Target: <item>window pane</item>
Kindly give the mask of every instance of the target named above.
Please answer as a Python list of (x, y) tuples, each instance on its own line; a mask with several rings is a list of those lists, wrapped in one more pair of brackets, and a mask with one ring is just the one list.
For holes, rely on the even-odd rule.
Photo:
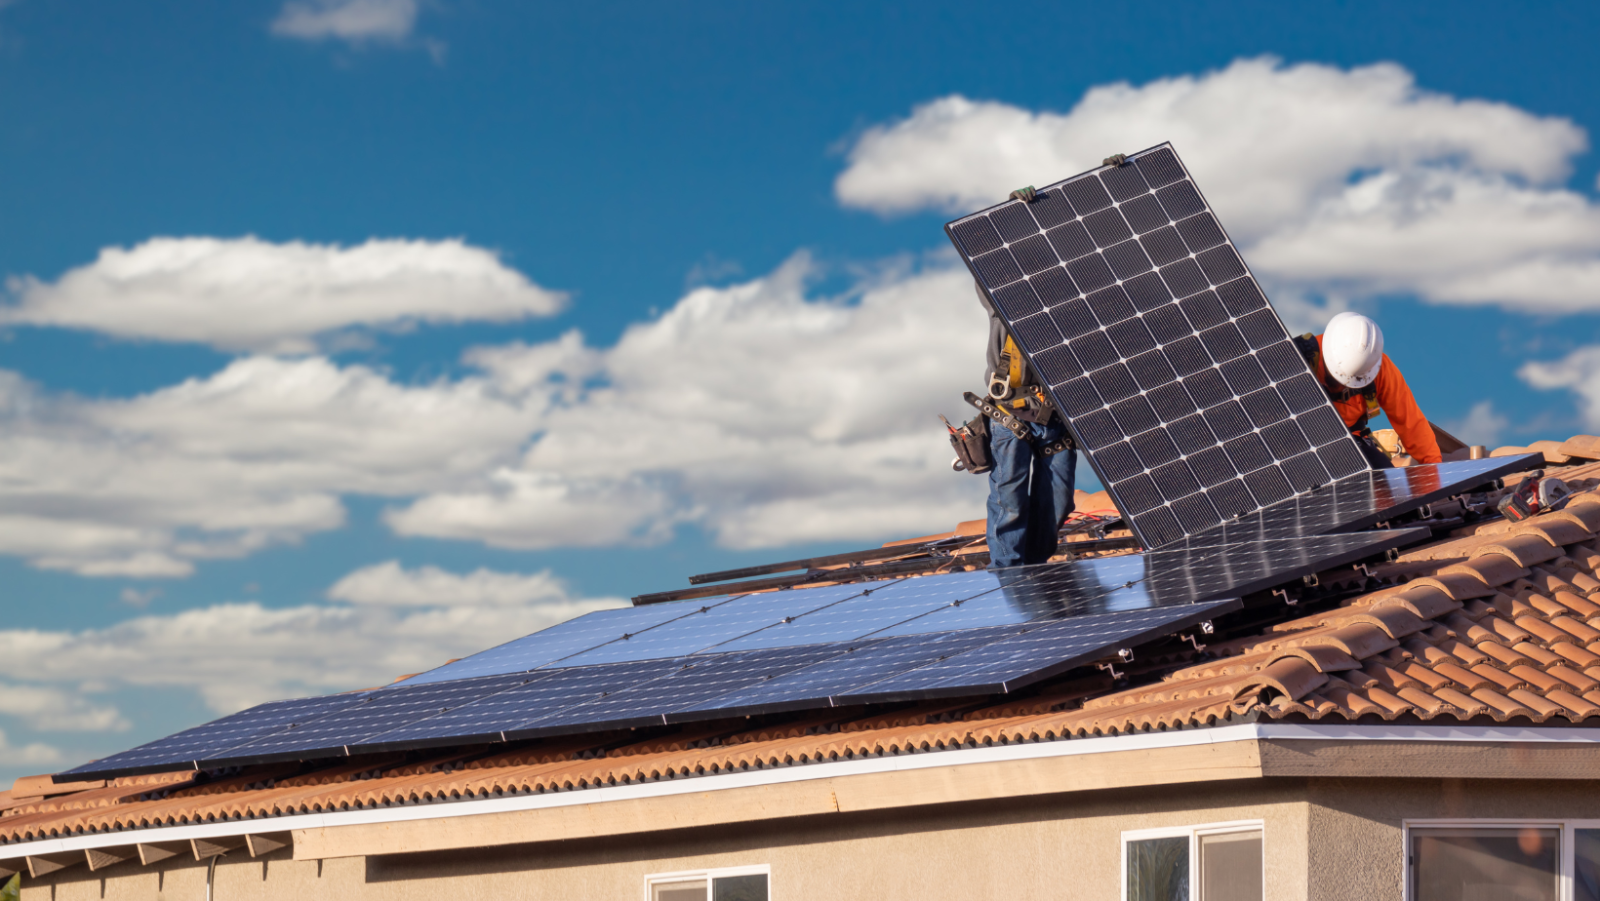
[(1574, 901), (1600, 901), (1600, 830), (1592, 829), (1579, 829), (1575, 831), (1575, 846)]
[(652, 901), (707, 901), (707, 882), (703, 879), (652, 885)]
[(1558, 897), (1558, 829), (1514, 828), (1484, 829), (1421, 829), (1412, 831), (1416, 901), (1555, 901)]
[(1127, 842), (1127, 901), (1189, 901), (1189, 837), (1176, 837)]
[(1200, 840), (1200, 901), (1263, 901), (1263, 837), (1261, 831), (1202, 836)]
[(713, 882), (713, 901), (768, 901), (768, 878), (766, 874), (747, 875), (715, 878)]

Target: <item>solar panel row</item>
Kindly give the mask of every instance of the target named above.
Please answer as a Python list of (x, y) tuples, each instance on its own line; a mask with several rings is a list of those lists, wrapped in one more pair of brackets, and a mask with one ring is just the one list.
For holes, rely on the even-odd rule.
[(1012, 201), (948, 224), (947, 232), (990, 297), (1133, 529), (1147, 547), (1161, 546), (1368, 468), (1364, 459), (1289, 336), (1169, 144), (1131, 156), (1127, 164), (1096, 170), (1048, 187), (1031, 203)]

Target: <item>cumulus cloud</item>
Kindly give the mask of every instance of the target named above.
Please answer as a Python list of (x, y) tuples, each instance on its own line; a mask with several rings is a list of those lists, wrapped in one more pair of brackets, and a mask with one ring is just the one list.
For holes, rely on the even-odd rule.
[(349, 573), (328, 590), (328, 598), (359, 604), (372, 604), (408, 607), (462, 605), (501, 607), (565, 601), (566, 591), (562, 583), (547, 570), (528, 575), (493, 571), (482, 567), (468, 574), (455, 574), (430, 565), (407, 571), (395, 559)]
[(817, 267), (801, 254), (766, 277), (727, 287), (694, 289), (658, 320), (632, 325), (612, 348), (592, 349), (574, 343), (504, 346), (474, 351), (468, 358), (505, 391), (538, 390), (553, 398), (537, 436), (517, 463), (495, 469), (486, 483), (463, 490), (432, 493), (388, 517), (401, 534), (470, 539), (505, 547), (528, 548), (659, 540), (677, 523), (698, 522), (726, 546), (746, 548), (840, 538), (868, 540), (926, 532), (972, 516), (982, 498), (981, 480), (955, 475), (936, 414), (962, 415), (960, 393), (978, 384), (985, 317), (973, 298), (970, 276), (945, 262), (885, 273), (840, 298), (810, 297), (805, 286)]
[(288, 0), (271, 26), (272, 32), (280, 36), (313, 41), (335, 39), (358, 44), (368, 41), (398, 43), (412, 36), (419, 10), (418, 0)]
[(11, 743), (4, 731), (0, 729), (0, 767), (32, 769), (36, 767), (41, 768), (58, 764), (63, 760), (64, 756), (60, 749), (44, 743), (34, 742), (19, 746)]
[(1473, 405), (1464, 418), (1446, 424), (1446, 430), (1468, 444), (1484, 445), (1491, 448), (1497, 445), (1510, 424), (1509, 420), (1496, 409), (1492, 401), (1484, 400)]
[(1391, 63), (1351, 69), (1259, 59), (1239, 61), (1217, 72), (1157, 80), (1141, 86), (1120, 83), (1091, 89), (1068, 113), (1040, 112), (952, 95), (918, 107), (904, 120), (868, 129), (854, 144), (835, 188), (841, 203), (888, 214), (930, 209), (956, 214), (992, 205), (1018, 185), (1047, 183), (1097, 165), (1107, 155), (1173, 141), (1254, 269), (1277, 294), (1326, 299), (1330, 313), (1353, 301), (1404, 292), (1437, 303), (1567, 312), (1600, 307), (1600, 211), (1589, 197), (1563, 188), (1575, 155), (1587, 149), (1585, 132), (1566, 119), (1539, 116), (1506, 104), (1452, 97), (1420, 89), (1406, 70)]
[(1576, 394), (1583, 420), (1588, 428), (1600, 429), (1600, 346), (1591, 345), (1577, 350), (1557, 361), (1529, 362), (1518, 370), (1519, 377), (1532, 387), (1545, 390), (1566, 389)]
[(565, 305), (565, 295), (540, 287), (487, 250), (456, 240), (373, 240), (351, 247), (294, 242), (274, 243), (252, 237), (234, 238), (154, 238), (131, 248), (105, 248), (94, 262), (71, 270), (52, 283), (25, 276), (8, 281), (11, 303), (0, 306), (0, 325), (54, 326), (92, 330), (124, 338), (204, 343), (224, 350), (304, 353), (316, 350), (318, 338), (353, 328), (405, 329), (419, 323), (502, 322), (555, 314)]

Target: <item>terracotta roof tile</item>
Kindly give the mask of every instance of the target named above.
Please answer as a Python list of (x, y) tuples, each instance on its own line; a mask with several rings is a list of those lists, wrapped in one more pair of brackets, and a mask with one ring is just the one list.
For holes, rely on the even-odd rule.
[(1528, 571), (1510, 557), (1496, 553), (1473, 558), (1463, 563), (1455, 564), (1443, 568), (1440, 572), (1444, 574), (1460, 573), (1475, 577), (1488, 586), (1493, 587), (1508, 583), (1528, 575)]

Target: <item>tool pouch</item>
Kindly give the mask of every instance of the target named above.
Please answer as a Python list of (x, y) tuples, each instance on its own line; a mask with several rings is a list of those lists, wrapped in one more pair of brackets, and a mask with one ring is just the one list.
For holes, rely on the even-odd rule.
[(990, 442), (990, 436), (987, 417), (981, 414), (950, 435), (951, 444), (956, 453), (959, 470), (975, 474), (987, 473), (995, 467)]

